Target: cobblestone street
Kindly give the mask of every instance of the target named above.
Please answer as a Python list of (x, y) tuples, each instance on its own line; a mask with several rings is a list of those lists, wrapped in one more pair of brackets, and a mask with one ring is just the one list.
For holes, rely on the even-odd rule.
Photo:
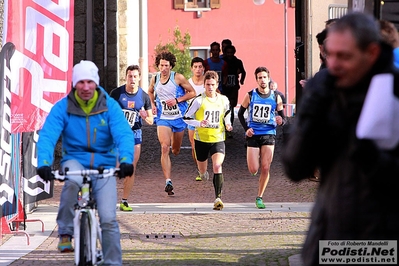
[[(137, 168), (135, 184), (129, 199), (130, 205), (135, 209), (131, 213), (117, 211), (117, 216), (120, 226), (124, 265), (289, 265), (288, 257), (299, 253), (309, 224), (309, 212), (281, 212), (270, 209), (270, 204), (281, 203), (306, 203), (313, 202), (318, 183), (306, 180), (299, 183), (291, 182), (285, 175), (282, 169), (280, 159), (282, 135), (279, 129), (274, 158), (271, 168), (271, 177), (264, 196), (266, 210), (256, 210), (255, 203), (259, 174), (254, 177), (249, 174), (246, 163), (246, 150), (244, 146), (244, 131), (236, 119), (233, 138), (226, 140), (226, 157), (223, 167), (225, 181), (222, 198), (226, 205), (222, 212), (212, 211), (214, 196), (212, 181), (195, 181), (196, 173), (187, 134), (184, 138), (181, 153), (176, 156), (171, 155), (172, 165), (172, 179), (175, 189), (175, 196), (168, 196), (164, 191), (165, 183), (160, 163), (160, 148), (156, 135), (156, 126), (143, 126), (144, 140), (142, 146), (142, 154)], [(35, 250), (15, 261), (10, 265), (73, 265), (73, 254), (60, 254), (56, 249), (58, 241), (56, 227), (52, 234)], [(178, 209), (173, 213), (142, 213), (139, 205), (144, 203), (165, 204), (178, 208), (179, 204), (191, 203), (209, 207), (209, 212), (178, 213)], [(43, 201), (38, 205), (47, 205), (56, 210), (62, 184), (56, 182), (54, 197)], [(247, 204), (250, 213), (228, 213), (229, 204)], [(119, 196), (122, 192), (122, 180), (118, 181)], [(212, 179), (212, 168), (208, 167)]]

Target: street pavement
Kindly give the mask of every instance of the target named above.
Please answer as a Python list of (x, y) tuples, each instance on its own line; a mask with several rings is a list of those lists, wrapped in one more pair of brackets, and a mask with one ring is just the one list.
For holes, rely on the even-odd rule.
[[(266, 209), (260, 210), (255, 207), (255, 203), (259, 174), (255, 177), (250, 175), (247, 169), (243, 130), (236, 118), (233, 139), (226, 139), (226, 157), (223, 168), (225, 180), (222, 199), (226, 205), (222, 211), (212, 211), (214, 196), (212, 181), (195, 181), (196, 172), (186, 133), (180, 155), (171, 155), (172, 169), (172, 179), (175, 189), (175, 196), (168, 196), (164, 191), (164, 180), (160, 163), (160, 147), (156, 137), (156, 126), (143, 126), (143, 135), (142, 154), (137, 168), (135, 184), (128, 203), (133, 207), (133, 212), (117, 211), (117, 218), (120, 226), (123, 257), (123, 265), (289, 265), (294, 266), (301, 265), (299, 254), (310, 222), (310, 214), (318, 183), (306, 180), (298, 183), (291, 182), (285, 175), (281, 166), (280, 157), (282, 146), (282, 134), (279, 128), (270, 180), (264, 196)], [(45, 231), (41, 232), (41, 222), (26, 222), (26, 231), (29, 235), (29, 245), (27, 245), (28, 237), (23, 234), (4, 236), (0, 244), (0, 265), (73, 265), (73, 253), (61, 254), (56, 250), (58, 242), (57, 227), (55, 221), (62, 184), (55, 183), (54, 197), (40, 202), (35, 210), (27, 215), (27, 219), (42, 219)], [(118, 194), (122, 194), (123, 180), (118, 181)], [(212, 178), (212, 168), (209, 162), (209, 171)]]

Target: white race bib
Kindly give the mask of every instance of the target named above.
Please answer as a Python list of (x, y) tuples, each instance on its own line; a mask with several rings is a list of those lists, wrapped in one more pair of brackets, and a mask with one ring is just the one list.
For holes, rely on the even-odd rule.
[(254, 103), (252, 113), (252, 120), (253, 122), (264, 123), (268, 123), (270, 119), (272, 107), (272, 105), (268, 104), (262, 104)]
[(130, 110), (124, 109), (123, 110), (125, 117), (127, 120), (130, 126), (133, 127), (136, 121), (136, 120), (138, 113), (138, 112), (134, 110)]
[(208, 122), (207, 128), (219, 128), (220, 124), (220, 110), (218, 110), (206, 109), (204, 112), (204, 120), (207, 120)]
[(176, 104), (172, 106), (168, 106), (165, 101), (161, 101), (162, 107), (162, 115), (169, 116), (175, 116), (180, 114), (180, 111), (178, 105)]

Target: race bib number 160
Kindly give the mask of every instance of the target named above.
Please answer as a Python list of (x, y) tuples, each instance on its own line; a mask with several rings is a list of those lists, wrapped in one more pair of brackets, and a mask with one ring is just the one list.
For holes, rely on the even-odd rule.
[(179, 109), (177, 104), (176, 104), (172, 106), (168, 106), (165, 101), (162, 101), (162, 114), (166, 116), (174, 116), (179, 114)]

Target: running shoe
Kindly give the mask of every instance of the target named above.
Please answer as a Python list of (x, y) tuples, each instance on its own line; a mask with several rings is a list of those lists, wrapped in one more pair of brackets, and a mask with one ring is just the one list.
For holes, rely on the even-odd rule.
[(209, 179), (209, 174), (207, 170), (202, 176), (200, 173), (200, 176), (201, 178), (206, 180), (207, 182)]
[(132, 211), (132, 207), (129, 206), (127, 201), (123, 202), (121, 202), (120, 205), (120, 210), (123, 211)]
[(72, 241), (72, 236), (70, 235), (61, 235), (60, 238), (58, 246), (58, 250), (62, 253), (71, 252), (75, 251), (74, 250), (72, 246), (71, 239)]
[(170, 181), (169, 180), (166, 184), (165, 188), (165, 192), (169, 193), (167, 194), (170, 195), (174, 195), (172, 182)]
[(220, 198), (216, 198), (214, 202), (214, 205), (213, 210), (222, 210), (224, 206), (222, 200)]
[(256, 207), (259, 209), (265, 209), (265, 203), (264, 205), (262, 197), (257, 197), (256, 200)]
[(202, 181), (202, 179), (200, 175), (198, 175), (195, 180), (198, 181)]
[(320, 181), (319, 177), (313, 176), (312, 176), (308, 178), (310, 181), (316, 182), (320, 182)]

